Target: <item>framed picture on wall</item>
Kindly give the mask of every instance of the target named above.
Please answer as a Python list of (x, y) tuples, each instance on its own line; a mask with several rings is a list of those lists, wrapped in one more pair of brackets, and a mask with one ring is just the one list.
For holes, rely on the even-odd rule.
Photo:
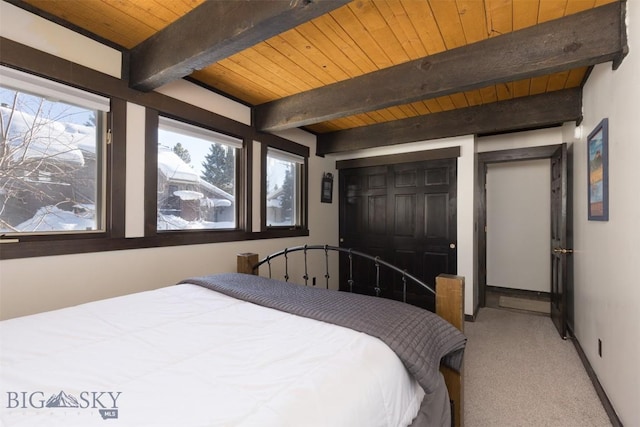
[(332, 203), (333, 185), (333, 175), (330, 173), (325, 173), (322, 178), (321, 199), (321, 203)]
[(604, 118), (587, 137), (587, 150), (588, 162), (587, 166), (588, 176), (588, 220), (599, 221), (608, 221), (608, 118)]

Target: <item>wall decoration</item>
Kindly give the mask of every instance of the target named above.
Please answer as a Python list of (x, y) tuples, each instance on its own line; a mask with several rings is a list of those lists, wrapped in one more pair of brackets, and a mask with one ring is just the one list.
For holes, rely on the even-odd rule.
[(588, 175), (588, 220), (601, 221), (608, 221), (608, 118), (604, 118), (587, 137), (587, 147), (588, 163), (587, 167)]
[(322, 178), (321, 197), (321, 203), (332, 203), (333, 185), (333, 175), (330, 173), (324, 173)]

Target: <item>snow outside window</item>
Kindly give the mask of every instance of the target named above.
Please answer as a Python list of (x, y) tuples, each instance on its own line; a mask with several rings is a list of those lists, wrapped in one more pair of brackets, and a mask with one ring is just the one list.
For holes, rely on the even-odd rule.
[(105, 122), (110, 103), (109, 99), (12, 69), (0, 66), (0, 233), (15, 234), (71, 233), (104, 231), (105, 214), (104, 201), (104, 169)]
[(266, 182), (267, 189), (266, 194), (266, 221), (267, 227), (292, 227), (301, 226), (301, 186), (302, 168), (304, 164), (304, 158), (300, 156), (268, 147), (267, 151)]
[(158, 179), (157, 202), (157, 231), (185, 230), (237, 229), (236, 205), (236, 163), (238, 149), (242, 148), (242, 140), (206, 129), (160, 116), (158, 136)]

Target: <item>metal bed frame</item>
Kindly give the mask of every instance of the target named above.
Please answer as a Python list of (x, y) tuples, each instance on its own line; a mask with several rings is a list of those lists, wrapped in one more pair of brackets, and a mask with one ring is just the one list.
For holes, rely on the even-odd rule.
[(254, 272), (265, 263), (268, 267), (269, 278), (272, 278), (272, 274), (271, 261), (282, 256), (284, 257), (284, 280), (288, 282), (290, 278), (289, 273), (289, 254), (302, 251), (304, 255), (304, 272), (303, 277), (305, 286), (308, 286), (309, 277), (308, 272), (307, 251), (319, 250), (324, 251), (326, 288), (328, 289), (330, 276), (329, 271), (329, 251), (337, 252), (347, 254), (349, 265), (349, 275), (347, 281), (349, 287), (349, 291), (353, 293), (353, 288), (355, 284), (355, 280), (353, 276), (353, 257), (356, 256), (369, 260), (373, 262), (376, 270), (376, 278), (374, 288), (376, 296), (380, 296), (381, 291), (380, 272), (381, 266), (397, 273), (401, 276), (403, 291), (403, 302), (406, 302), (407, 292), (407, 282), (410, 280), (434, 295), (436, 294), (434, 287), (427, 284), (415, 276), (383, 260), (377, 256), (372, 256), (368, 254), (351, 249), (327, 245), (305, 245), (287, 248), (267, 256), (252, 267)]

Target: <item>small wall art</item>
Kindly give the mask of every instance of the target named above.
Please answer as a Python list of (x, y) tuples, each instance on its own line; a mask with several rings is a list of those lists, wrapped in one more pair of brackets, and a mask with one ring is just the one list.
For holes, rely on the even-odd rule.
[(588, 176), (588, 220), (599, 221), (608, 221), (609, 214), (608, 205), (608, 118), (604, 118), (587, 137), (587, 148), (588, 162), (587, 166)]

